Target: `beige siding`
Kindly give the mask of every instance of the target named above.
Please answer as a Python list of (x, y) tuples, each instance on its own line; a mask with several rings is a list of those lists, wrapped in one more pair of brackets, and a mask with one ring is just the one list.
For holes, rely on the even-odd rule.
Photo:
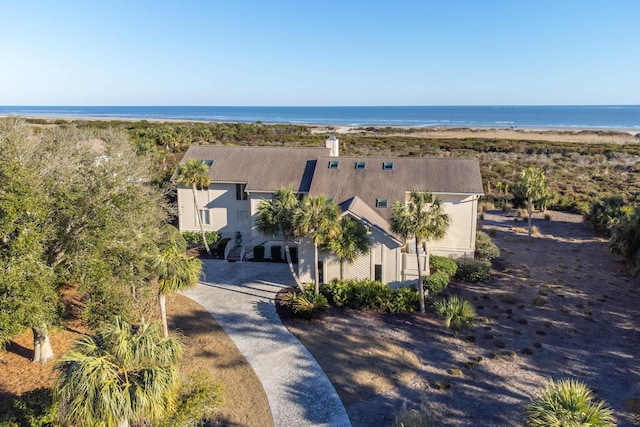
[(477, 217), (477, 196), (437, 195), (442, 200), (444, 209), (451, 219), (451, 224), (444, 239), (429, 242), (429, 249), (431, 253), (439, 255), (457, 257), (472, 257), (475, 249), (475, 236)]
[[(197, 197), (198, 207), (209, 211), (210, 224), (204, 226), (205, 231), (218, 231), (222, 237), (234, 237), (237, 231), (241, 232), (244, 240), (251, 235), (251, 201), (236, 200), (235, 184), (228, 184), (212, 183), (207, 190), (197, 191)], [(191, 188), (179, 187), (178, 191), (179, 227), (181, 231), (198, 231), (199, 227)]]

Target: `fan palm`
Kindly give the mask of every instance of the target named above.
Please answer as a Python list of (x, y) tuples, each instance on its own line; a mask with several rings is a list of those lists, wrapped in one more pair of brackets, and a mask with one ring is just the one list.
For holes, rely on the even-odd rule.
[(201, 216), (197, 201), (197, 190), (208, 188), (210, 181), (208, 174), (208, 165), (200, 160), (191, 159), (181, 164), (180, 163), (177, 174), (177, 182), (192, 187), (194, 205), (196, 212), (197, 221), (199, 225), (203, 242), (208, 255), (211, 256), (211, 252), (207, 242)]
[(526, 426), (531, 427), (551, 426), (576, 427), (588, 427), (592, 426), (611, 427), (616, 425), (612, 412), (603, 401), (596, 401), (592, 390), (583, 383), (572, 379), (562, 379), (557, 381), (550, 380), (545, 384), (545, 389), (528, 404), (525, 409), (527, 417)]
[(544, 172), (542, 169), (530, 167), (521, 171), (521, 172), (516, 181), (514, 188), (515, 194), (521, 198), (527, 201), (528, 217), (528, 236), (531, 237), (532, 231), (532, 211), (534, 203), (541, 201), (543, 199), (549, 195), (549, 191)]
[(327, 241), (323, 248), (334, 252), (340, 261), (340, 279), (344, 280), (344, 269), (345, 263), (353, 264), (359, 255), (369, 253), (369, 239), (367, 233), (367, 228), (361, 223), (348, 216), (344, 216), (341, 221), (338, 235), (334, 238)]
[[(392, 231), (403, 237), (406, 240), (412, 237), (415, 241), (418, 270), (418, 287), (420, 294), (420, 312), (425, 313), (425, 293), (423, 284), (422, 270), (420, 264), (420, 245), (430, 240), (444, 237), (451, 222), (449, 216), (445, 213), (440, 200), (430, 193), (426, 193), (411, 191), (409, 201), (406, 205), (396, 201), (392, 207), (392, 213), (390, 219), (390, 223)], [(428, 247), (426, 253), (429, 260)]]
[(104, 324), (94, 336), (85, 336), (77, 341), (74, 349), (61, 357), (55, 368), (61, 372), (55, 386), (55, 396), (60, 405), (62, 418), (73, 425), (119, 427), (144, 421), (154, 422), (164, 417), (174, 409), (176, 393), (180, 378), (176, 365), (182, 353), (182, 346), (175, 337), (163, 338), (160, 323), (155, 323), (133, 326), (116, 317), (114, 323)]
[(276, 190), (271, 200), (265, 199), (261, 200), (258, 206), (258, 212), (256, 220), (256, 227), (259, 232), (266, 236), (276, 237), (281, 232), (285, 250), (285, 254), (290, 271), (295, 281), (302, 291), (304, 290), (298, 276), (295, 271), (291, 258), (289, 245), (289, 241), (295, 232), (293, 222), (295, 213), (299, 206), (299, 202), (291, 187), (286, 188), (281, 188)]
[(187, 256), (182, 250), (181, 252), (179, 245), (169, 244), (152, 260), (152, 268), (158, 275), (159, 303), (164, 337), (168, 337), (168, 327), (166, 315), (166, 295), (171, 292), (179, 292), (191, 288), (197, 284), (202, 264), (200, 260), (196, 258)]
[(337, 205), (331, 201), (325, 196), (318, 196), (316, 197), (308, 197), (302, 203), (295, 216), (294, 224), (297, 236), (312, 238), (314, 248), (314, 274), (315, 294), (319, 295), (318, 246), (329, 240), (337, 237), (339, 233), (339, 209)]

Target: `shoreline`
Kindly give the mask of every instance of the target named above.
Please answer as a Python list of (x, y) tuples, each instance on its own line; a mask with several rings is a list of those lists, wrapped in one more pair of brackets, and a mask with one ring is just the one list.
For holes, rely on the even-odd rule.
[[(373, 136), (377, 135), (422, 138), (452, 138), (456, 139), (471, 138), (478, 138), (528, 140), (560, 142), (605, 143), (625, 144), (640, 143), (640, 129), (630, 128), (609, 128), (587, 127), (583, 128), (563, 127), (516, 127), (512, 126), (504, 127), (480, 126), (473, 127), (447, 126), (417, 126), (359, 125), (277, 122), (259, 122), (266, 125), (292, 125), (308, 127), (313, 134), (359, 135)], [(26, 119), (34, 119), (45, 120), (52, 124), (57, 120), (74, 121), (96, 121), (137, 122), (146, 121), (152, 123), (211, 123), (216, 124), (233, 123), (254, 124), (258, 122), (190, 119), (174, 118), (153, 118), (108, 116), (86, 116), (55, 114), (0, 114), (0, 118), (19, 117)]]

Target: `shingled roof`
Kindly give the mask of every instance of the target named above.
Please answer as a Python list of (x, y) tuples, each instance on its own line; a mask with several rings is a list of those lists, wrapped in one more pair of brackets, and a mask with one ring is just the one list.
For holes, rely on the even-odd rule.
[(339, 204), (344, 216), (344, 214), (349, 214), (366, 225), (372, 226), (377, 228), (386, 235), (397, 241), (398, 243), (402, 243), (398, 236), (393, 233), (387, 220), (382, 217), (361, 199), (356, 196)]
[(256, 146), (191, 146), (186, 153), (182, 161), (194, 159), (213, 162), (209, 170), (209, 178), (214, 182), (247, 183), (246, 191), (264, 191), (271, 192), (278, 188), (291, 186), (297, 192), (305, 193), (309, 190), (318, 158), (329, 154), (329, 148), (300, 148)]
[[(391, 205), (396, 200), (404, 202), (406, 192), (414, 190), (431, 192), (435, 194), (462, 194), (479, 195), (483, 194), (482, 182), (478, 160), (474, 158), (428, 158), (368, 157), (362, 156), (336, 157), (324, 156), (319, 158), (309, 193), (310, 196), (324, 195), (332, 197), (338, 204), (357, 195), (369, 206), (376, 209), (376, 199), (386, 199), (388, 208), (375, 210), (384, 217), (388, 218)], [(364, 162), (364, 168), (355, 168), (357, 164)], [(330, 167), (329, 162), (338, 162), (337, 168), (334, 163)]]
[[(247, 183), (246, 192), (272, 192), (279, 188), (290, 186), (298, 193), (307, 193), (312, 196), (323, 195), (330, 197), (338, 204), (349, 201), (351, 208), (357, 207), (362, 214), (364, 204), (374, 213), (385, 219), (389, 217), (391, 205), (397, 200), (404, 202), (406, 192), (414, 190), (441, 194), (482, 195), (483, 191), (479, 163), (476, 158), (426, 158), (404, 157), (329, 156), (329, 148), (301, 148), (262, 146), (191, 146), (182, 160), (194, 159), (213, 162), (209, 170), (211, 182)], [(376, 200), (386, 199), (387, 208), (376, 207)]]

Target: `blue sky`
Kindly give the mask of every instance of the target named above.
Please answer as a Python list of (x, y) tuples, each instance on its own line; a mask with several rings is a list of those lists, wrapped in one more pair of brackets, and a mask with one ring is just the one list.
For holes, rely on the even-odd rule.
[(72, 1), (0, 0), (0, 105), (471, 105), (640, 104), (640, 0), (541, 0), (529, 1), (429, 0), (255, 1), (243, 0), (215, 1)]

